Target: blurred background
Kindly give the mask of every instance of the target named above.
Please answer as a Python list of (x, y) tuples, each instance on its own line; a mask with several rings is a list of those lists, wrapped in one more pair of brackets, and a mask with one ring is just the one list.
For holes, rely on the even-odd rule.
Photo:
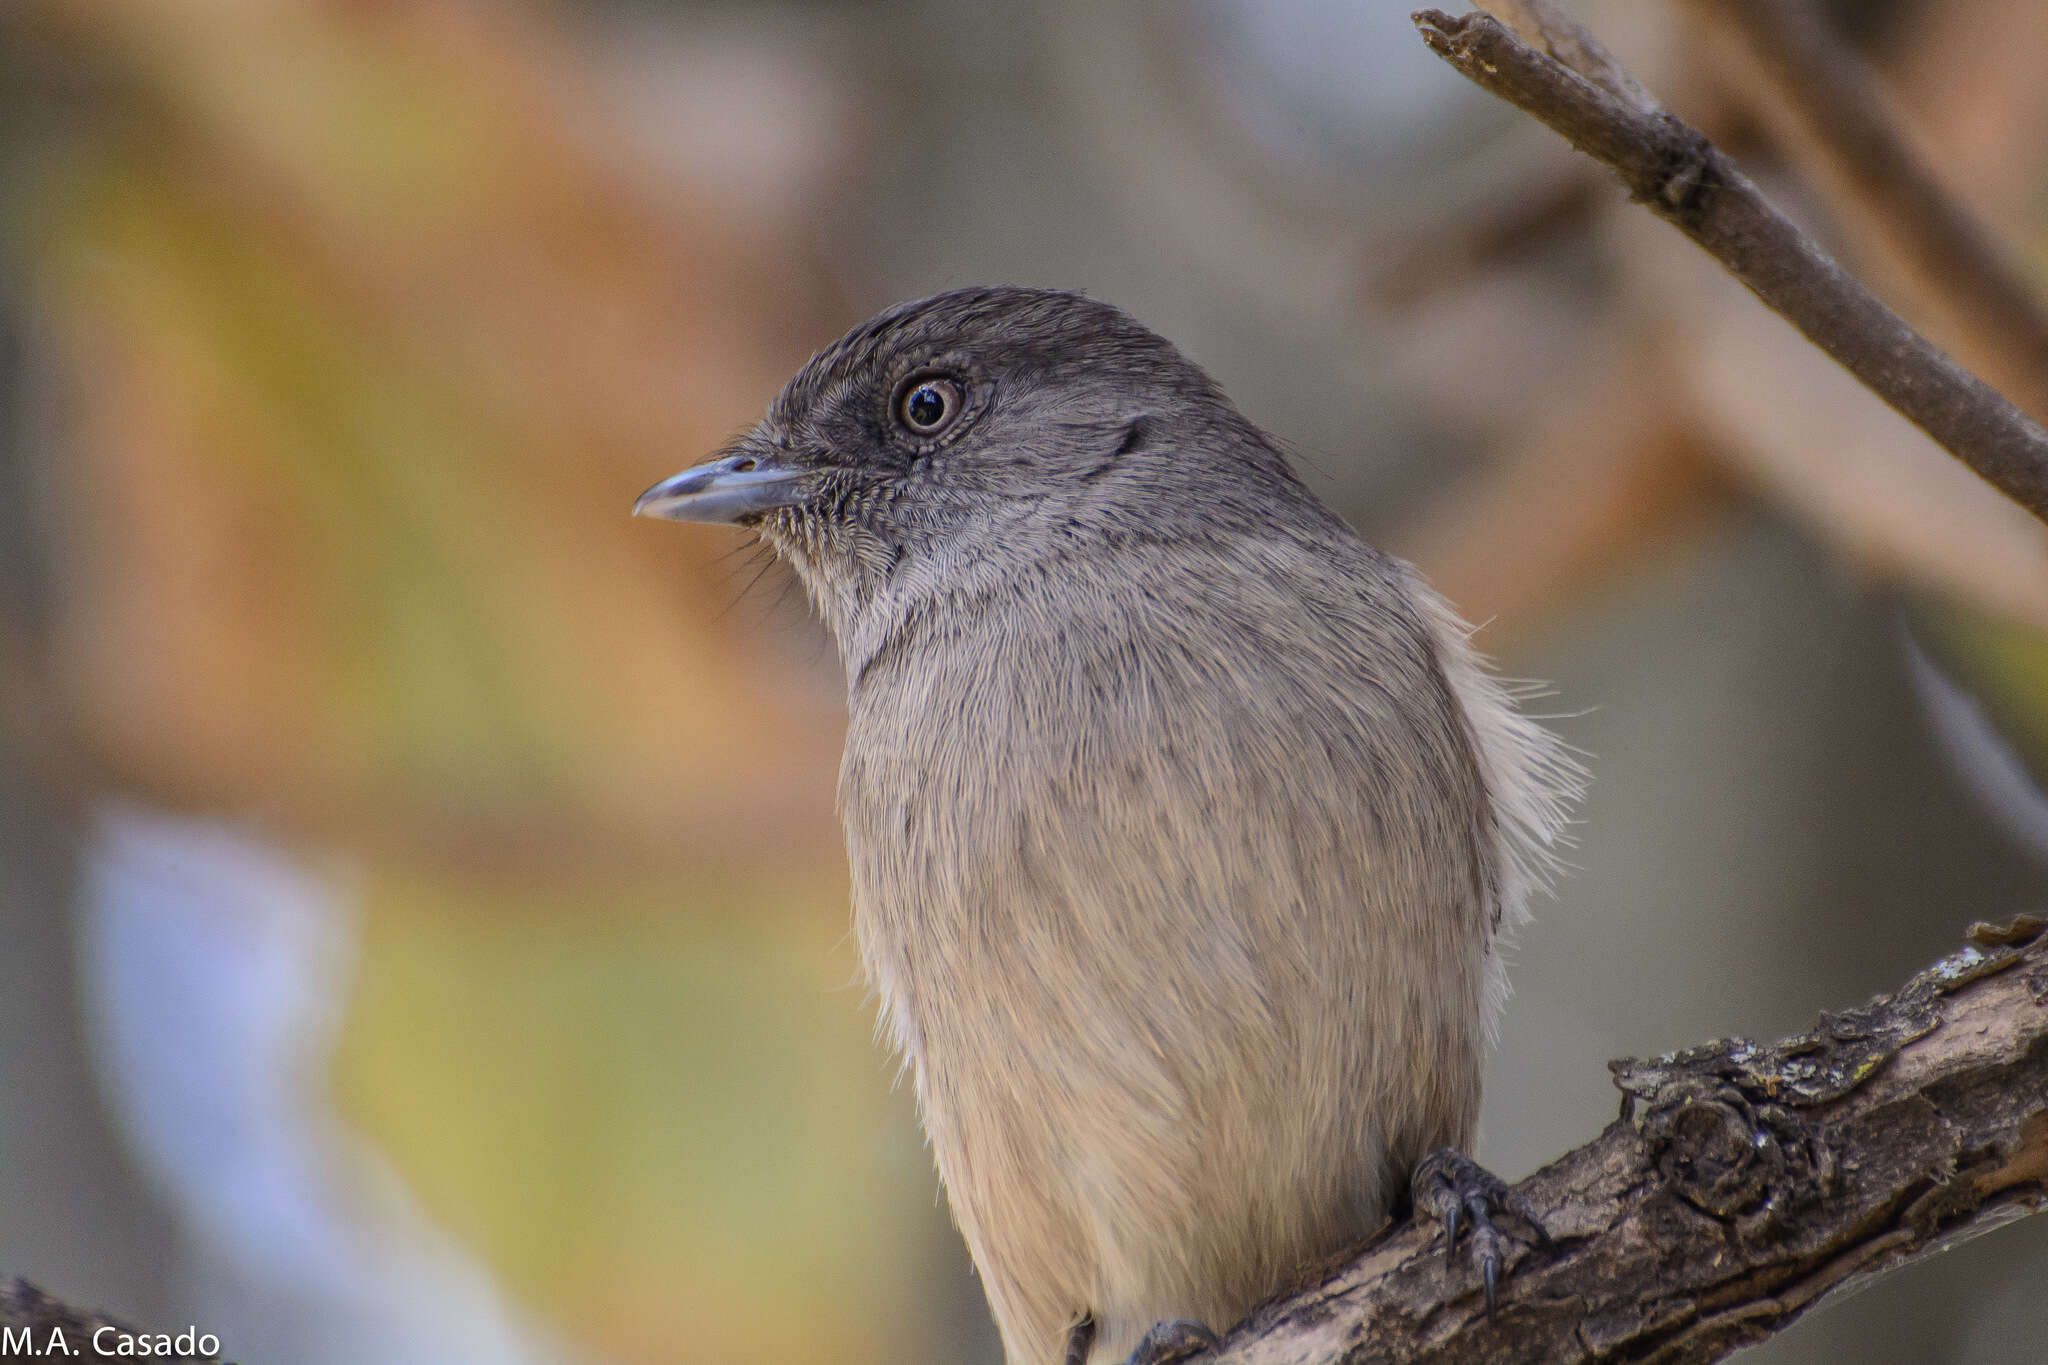
[[(735, 531), (630, 522), (632, 497), (752, 421), (807, 354), (883, 304), (955, 285), (1002, 281), (1079, 288), (1124, 306), (1204, 363), (1369, 538), (1411, 557), (1464, 609), (1508, 674), (1538, 678), (1596, 775), (1569, 877), (1526, 935), (1487, 1098), (1484, 1158), (1513, 1177), (1595, 1134), (1616, 1111), (1603, 1062), (1734, 1033), (1777, 1035), (1895, 984), (1983, 920), (2044, 908), (2048, 852), (2048, 533), (1927, 444), (1550, 135), (1441, 67), (1386, 0), (817, 4), (552, 0), (24, 0), (0, 14), (0, 1269), (149, 1326), (194, 1322), (243, 1362), (995, 1362), (995, 1340), (855, 971), (833, 797), (843, 684), (799, 593)], [(1942, 177), (2048, 278), (2048, 31), (2029, 0), (1844, 0), (1828, 18), (1875, 66)], [(2001, 361), (1942, 329), (1942, 282), (1899, 266), (1843, 206), (1703, 4), (1615, 2), (1579, 10), (1677, 110), (1703, 124), (1884, 293), (1989, 374)], [(2008, 1228), (1807, 1321), (1750, 1358), (1769, 1362), (2038, 1360), (2048, 1218)]]

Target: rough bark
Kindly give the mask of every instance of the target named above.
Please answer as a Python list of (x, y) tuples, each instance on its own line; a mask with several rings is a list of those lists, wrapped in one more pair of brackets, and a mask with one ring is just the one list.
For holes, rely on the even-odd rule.
[(1495, 1365), (1618, 1362), (1701, 1365), (1772, 1335), (1821, 1302), (2033, 1211), (2048, 1203), (2048, 937), (2039, 918), (2000, 928), (1978, 925), (1966, 946), (1865, 1007), (1823, 1016), (1814, 1030), (1764, 1046), (1733, 1038), (1658, 1058), (1610, 1063), (1623, 1097), (1620, 1117), (1599, 1136), (1515, 1187), (1542, 1214), (1555, 1245), (1519, 1251), (1490, 1318), (1475, 1276), (1461, 1258), (1449, 1268), (1436, 1232), (1412, 1224), (1396, 1230), (1314, 1288), (1263, 1308), (1227, 1338), (1216, 1365), (1382, 1365), (1483, 1360)]
[[(1410, 1223), (1390, 1231), (1311, 1288), (1264, 1306), (1226, 1337), (1211, 1365), (1415, 1365), (1483, 1360), (1492, 1365), (1575, 1365), (1586, 1361), (1702, 1365), (1769, 1336), (1828, 1299), (2048, 1204), (2048, 938), (2042, 919), (2024, 918), (2005, 928), (1978, 925), (1966, 946), (1865, 1007), (1823, 1016), (1814, 1030), (1764, 1046), (1733, 1038), (1653, 1059), (1610, 1063), (1623, 1097), (1620, 1117), (1597, 1138), (1526, 1179), (1514, 1191), (1540, 1213), (1553, 1244), (1516, 1251), (1493, 1314), (1463, 1257), (1447, 1262), (1438, 1230)], [(74, 1309), (19, 1279), (0, 1285), (0, 1331), (28, 1329), (39, 1351), (57, 1330), (83, 1355), (97, 1326), (126, 1327), (100, 1313)]]

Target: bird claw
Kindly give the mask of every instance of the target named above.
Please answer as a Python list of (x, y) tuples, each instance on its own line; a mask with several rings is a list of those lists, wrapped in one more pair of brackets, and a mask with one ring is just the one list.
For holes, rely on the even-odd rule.
[[(1174, 1365), (1195, 1358), (1218, 1346), (1218, 1338), (1204, 1323), (1188, 1319), (1173, 1319), (1159, 1322), (1150, 1328), (1127, 1359), (1124, 1365)], [(1098, 1328), (1091, 1314), (1085, 1317), (1071, 1330), (1063, 1357), (1064, 1365), (1086, 1365), (1094, 1346)]]
[(1470, 1227), (1469, 1259), (1481, 1275), (1488, 1315), (1497, 1307), (1499, 1281), (1511, 1243), (1510, 1235), (1494, 1223), (1495, 1213), (1508, 1214), (1528, 1226), (1532, 1233), (1523, 1240), (1547, 1250), (1554, 1244), (1529, 1201), (1511, 1191), (1506, 1184), (1464, 1154), (1446, 1147), (1429, 1154), (1417, 1167), (1411, 1180), (1411, 1197), (1418, 1217), (1434, 1218), (1443, 1228), (1447, 1272), (1455, 1265), (1460, 1232)]
[(1201, 1322), (1188, 1319), (1177, 1319), (1159, 1322), (1149, 1329), (1124, 1365), (1171, 1365), (1195, 1359), (1218, 1346), (1219, 1341), (1214, 1332)]
[(1087, 1365), (1087, 1359), (1092, 1350), (1097, 1328), (1092, 1315), (1085, 1315), (1070, 1331), (1063, 1357), (1063, 1365)]

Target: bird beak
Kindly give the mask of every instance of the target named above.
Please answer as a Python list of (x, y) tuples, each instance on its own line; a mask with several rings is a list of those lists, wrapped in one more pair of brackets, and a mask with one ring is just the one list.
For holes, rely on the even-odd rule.
[(633, 515), (669, 520), (730, 524), (761, 513), (796, 504), (800, 499), (799, 488), (810, 472), (756, 453), (726, 455), (693, 467), (664, 480), (643, 492), (632, 507)]

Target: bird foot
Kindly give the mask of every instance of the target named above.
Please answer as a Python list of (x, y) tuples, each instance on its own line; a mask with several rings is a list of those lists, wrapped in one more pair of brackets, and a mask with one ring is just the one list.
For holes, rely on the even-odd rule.
[(1071, 1329), (1063, 1356), (1063, 1365), (1086, 1365), (1096, 1334), (1096, 1324), (1092, 1316), (1085, 1316)]
[(1508, 1214), (1526, 1224), (1532, 1232), (1517, 1239), (1546, 1248), (1553, 1243), (1530, 1203), (1462, 1152), (1443, 1147), (1429, 1154), (1417, 1165), (1411, 1180), (1411, 1196), (1417, 1217), (1435, 1220), (1443, 1227), (1447, 1270), (1455, 1262), (1460, 1230), (1470, 1229), (1469, 1259), (1482, 1278), (1488, 1315), (1495, 1311), (1500, 1274), (1511, 1239), (1494, 1221), (1495, 1214)]
[(1159, 1322), (1149, 1329), (1124, 1365), (1172, 1365), (1197, 1358), (1220, 1344), (1214, 1332), (1201, 1322), (1187, 1319), (1177, 1319)]
[[(1158, 1322), (1145, 1334), (1124, 1365), (1173, 1365), (1194, 1359), (1218, 1345), (1218, 1338), (1205, 1324), (1187, 1319), (1176, 1319)], [(1086, 1365), (1094, 1344), (1097, 1328), (1091, 1315), (1072, 1328), (1064, 1355), (1064, 1365)]]

